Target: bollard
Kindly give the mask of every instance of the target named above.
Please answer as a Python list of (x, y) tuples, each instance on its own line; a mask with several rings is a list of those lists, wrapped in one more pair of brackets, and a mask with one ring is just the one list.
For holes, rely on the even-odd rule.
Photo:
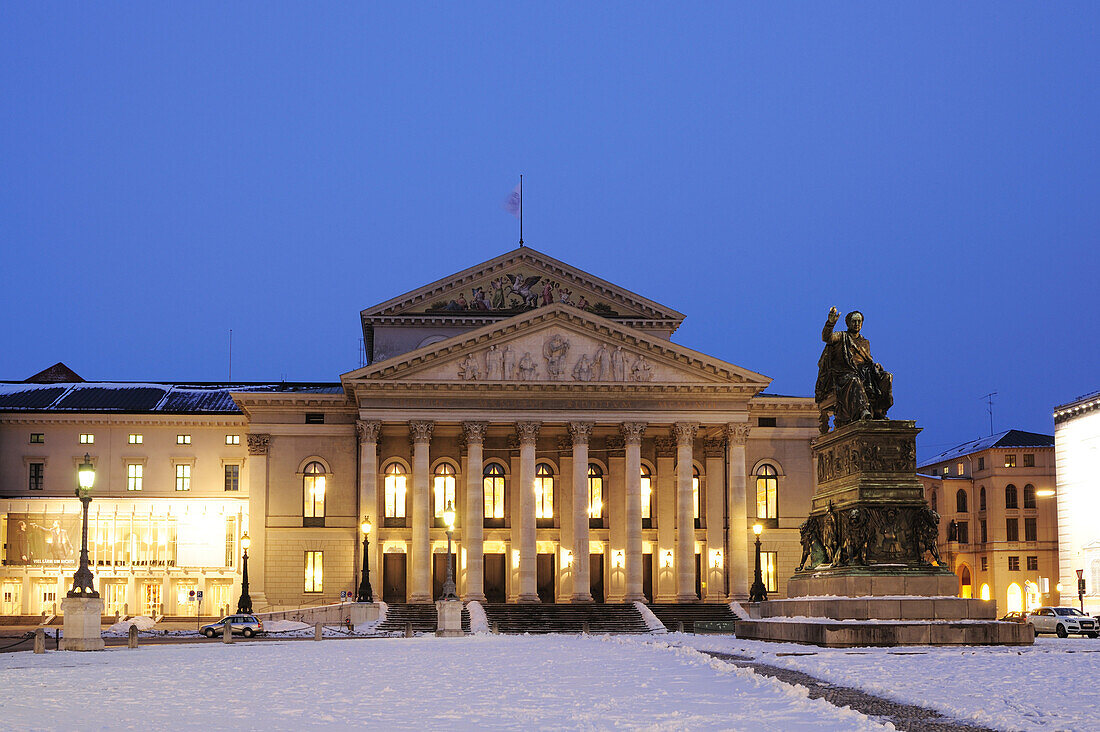
[(314, 628), (314, 641), (321, 641), (323, 638), (323, 626), (321, 622), (316, 622)]
[(233, 643), (231, 627), (231, 623), (226, 621), (223, 626), (223, 643), (229, 644)]
[(414, 637), (413, 629), (413, 625), (411, 621), (407, 621), (405, 625), (405, 637), (410, 638)]
[(34, 641), (33, 652), (36, 654), (46, 653), (45, 629), (41, 628), (37, 628), (34, 633)]
[(55, 630), (54, 635), (55, 646), (55, 650), (60, 650), (60, 630)]
[(588, 621), (584, 621), (583, 623), (582, 621), (582, 634), (587, 635), (590, 633), (590, 627)]
[(677, 621), (677, 630), (676, 632), (680, 633), (684, 633), (684, 624), (682, 620), (681, 621)]
[(493, 635), (500, 635), (499, 624), (497, 621), (494, 621), (491, 626), (491, 631)]
[(138, 648), (138, 630), (136, 625), (130, 625), (128, 632), (128, 637), (127, 648)]

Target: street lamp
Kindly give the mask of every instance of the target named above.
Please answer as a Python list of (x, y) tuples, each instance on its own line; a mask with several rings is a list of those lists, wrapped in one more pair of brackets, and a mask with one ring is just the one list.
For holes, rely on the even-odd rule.
[(249, 594), (248, 575), (248, 551), (251, 541), (247, 533), (243, 533), (240, 542), (243, 549), (242, 584), (241, 594), (237, 606), (237, 613), (244, 613), (251, 614), (253, 611), (252, 601)]
[(447, 570), (446, 579), (443, 585), (441, 600), (458, 600), (455, 583), (453, 577), (453, 571), (451, 555), (452, 536), (456, 514), (452, 501), (448, 501), (443, 514), (444, 521), (447, 527), (447, 533), (448, 542), (447, 549)]
[(90, 460), (90, 455), (86, 452), (83, 463), (78, 467), (78, 487), (75, 492), (82, 504), (82, 537), (79, 567), (74, 575), (72, 590), (67, 593), (68, 597), (100, 598), (99, 594), (93, 587), (94, 578), (89, 567), (88, 542), (88, 513), (95, 476), (95, 469)]
[(373, 594), (369, 579), (369, 562), (368, 557), (369, 535), (372, 527), (368, 514), (361, 525), (361, 529), (363, 536), (363, 558), (362, 563), (363, 569), (362, 580), (357, 593), (356, 601), (363, 603), (373, 603)]
[(761, 564), (761, 541), (760, 536), (764, 527), (758, 523), (753, 525), (753, 530), (756, 536), (755, 545), (755, 562), (754, 581), (750, 589), (749, 602), (762, 602), (767, 600), (767, 591), (762, 579)]

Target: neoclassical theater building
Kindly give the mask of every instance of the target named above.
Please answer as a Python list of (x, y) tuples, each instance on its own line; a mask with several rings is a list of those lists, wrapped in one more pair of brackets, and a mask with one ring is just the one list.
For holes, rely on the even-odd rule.
[[(370, 516), (369, 570), (375, 592), (388, 602), (429, 602), (440, 595), (448, 558), (444, 508), (456, 509), (453, 559), (461, 597), (494, 602), (722, 602), (747, 596), (754, 563), (753, 523), (761, 523), (764, 582), (780, 596), (799, 558), (798, 527), (808, 512), (813, 483), (809, 442), (818, 432), (814, 399), (768, 394), (768, 377), (672, 342), (684, 314), (523, 246), (489, 261), (361, 311), (367, 365), (342, 375), (336, 384), (145, 384), (86, 382), (61, 366), (25, 381), (0, 383), (0, 504), (5, 550), (0, 578), (4, 614), (39, 614), (64, 592), (76, 558), (63, 547), (79, 543), (74, 467), (87, 451), (97, 466), (91, 547), (95, 573), (111, 609), (180, 615), (215, 612), (234, 602), (240, 579), (240, 536), (248, 532), (250, 591), (258, 610), (333, 603), (359, 583), (362, 549), (361, 521)], [(188, 603), (193, 589), (205, 590), (202, 608)]]

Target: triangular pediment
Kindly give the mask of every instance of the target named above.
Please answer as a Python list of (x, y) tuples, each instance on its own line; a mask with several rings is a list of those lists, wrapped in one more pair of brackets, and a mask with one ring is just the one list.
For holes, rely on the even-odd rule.
[(521, 247), (503, 255), (365, 310), (361, 314), (364, 321), (421, 316), (480, 316), (494, 319), (505, 318), (554, 304), (565, 304), (593, 314), (618, 320), (658, 322), (668, 324), (672, 331), (684, 319), (683, 314), (550, 257), (528, 247)]
[(765, 388), (770, 381), (768, 377), (708, 356), (628, 326), (561, 304), (555, 304), (465, 333), (345, 374), (342, 378), (347, 388), (357, 381), (390, 381), (431, 383), (460, 382), (522, 385), (553, 383), (570, 384), (582, 387), (593, 385), (732, 384), (755, 392)]

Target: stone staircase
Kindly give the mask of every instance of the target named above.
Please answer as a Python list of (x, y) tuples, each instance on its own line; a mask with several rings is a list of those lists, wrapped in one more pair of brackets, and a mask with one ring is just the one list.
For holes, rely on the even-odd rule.
[[(385, 620), (377, 627), (377, 631), (383, 633), (404, 633), (406, 629), (406, 624), (411, 622), (413, 633), (435, 633), (437, 626), (437, 611), (434, 603), (407, 603), (405, 604), (389, 604)], [(470, 616), (467, 608), (463, 604), (462, 617), (462, 631), (470, 633)]]
[(684, 632), (693, 633), (695, 621), (725, 622), (732, 622), (740, 619), (733, 612), (727, 603), (670, 603), (666, 604), (648, 604), (649, 608), (665, 626), (668, 631), (676, 632), (681, 621), (684, 627)]
[(587, 628), (588, 632), (595, 634), (612, 633), (650, 633), (641, 614), (632, 603), (610, 604), (599, 603), (585, 604), (520, 604), (482, 603), (491, 629), (495, 624), (498, 632), (509, 634), (582, 633)]

